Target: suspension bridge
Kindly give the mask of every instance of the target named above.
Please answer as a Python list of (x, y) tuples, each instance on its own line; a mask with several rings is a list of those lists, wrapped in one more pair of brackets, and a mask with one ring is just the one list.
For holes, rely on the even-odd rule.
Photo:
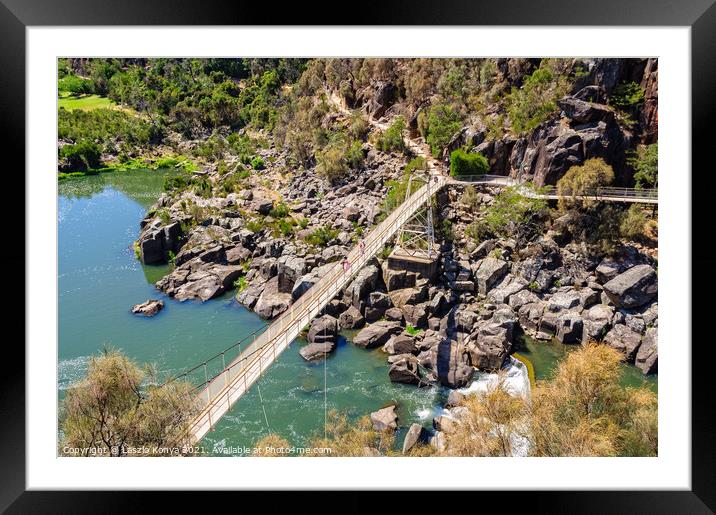
[[(405, 201), (363, 239), (363, 246), (354, 247), (346, 258), (350, 265), (347, 271), (339, 261), (282, 314), (270, 323), (219, 353), (171, 380), (200, 376), (195, 392), (201, 412), (191, 421), (189, 430), (192, 443), (199, 442), (250, 388), (300, 333), (336, 295), (349, 285), (356, 275), (398, 233), (398, 241), (419, 241), (430, 258), (433, 251), (433, 233), (431, 208), (421, 212), (433, 195), (447, 185), (464, 184), (479, 184), (495, 187), (517, 186), (519, 191), (526, 196), (553, 199), (559, 198), (554, 187), (537, 190), (521, 186), (521, 182), (510, 177), (493, 175), (466, 176), (455, 178), (446, 175), (444, 165), (431, 156), (424, 143), (406, 137), (406, 145), (410, 150), (426, 158), (426, 168), (422, 173), (422, 184), (416, 191), (412, 192), (412, 179), (409, 183)], [(658, 191), (628, 188), (599, 188), (578, 198), (604, 201), (654, 203), (658, 202)], [(382, 128), (386, 123), (370, 121)]]

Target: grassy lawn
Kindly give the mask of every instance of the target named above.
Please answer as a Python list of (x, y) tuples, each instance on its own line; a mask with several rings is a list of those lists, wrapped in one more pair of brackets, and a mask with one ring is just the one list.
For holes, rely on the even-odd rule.
[(58, 107), (70, 110), (78, 109), (83, 110), (91, 110), (99, 108), (110, 108), (116, 104), (109, 98), (93, 94), (93, 95), (72, 96), (60, 95), (58, 102)]

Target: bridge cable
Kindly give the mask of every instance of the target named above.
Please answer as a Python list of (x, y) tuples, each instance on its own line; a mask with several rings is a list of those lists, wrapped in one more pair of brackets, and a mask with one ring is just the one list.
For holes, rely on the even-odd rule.
[(258, 392), (260, 400), (261, 407), (263, 411), (265, 421), (268, 434), (269, 432), (270, 434), (270, 428), (268, 420), (267, 415), (263, 401), (261, 392), (260, 387), (260, 380), (256, 382)]

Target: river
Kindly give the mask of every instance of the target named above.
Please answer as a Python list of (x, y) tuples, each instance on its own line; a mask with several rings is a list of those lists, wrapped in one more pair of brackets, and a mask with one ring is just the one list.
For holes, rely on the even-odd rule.
[[(179, 302), (165, 296), (154, 287), (154, 282), (169, 270), (169, 266), (144, 266), (135, 258), (132, 244), (139, 234), (139, 222), (161, 193), (166, 171), (135, 170), (65, 180), (59, 184), (58, 213), (58, 281), (59, 303), (58, 394), (60, 399), (69, 385), (84, 376), (89, 358), (107, 347), (120, 349), (137, 362), (154, 364), (162, 376), (175, 374), (210, 357), (264, 325), (265, 321), (237, 303), (232, 292), (208, 302)], [(250, 447), (269, 431), (278, 433), (294, 445), (306, 445), (311, 437), (323, 431), (325, 409), (345, 410), (354, 418), (394, 402), (402, 424), (417, 422), (428, 427), (449, 393), (443, 388), (419, 388), (389, 382), (384, 354), (379, 350), (366, 351), (349, 344), (350, 333), (345, 333), (336, 350), (326, 362), (307, 363), (299, 355), (299, 340), (284, 352), (246, 396), (242, 398), (202, 442), (210, 455), (221, 455), (224, 447)], [(532, 342), (519, 351), (533, 362), (537, 379), (543, 377), (564, 354), (546, 345)], [(165, 307), (156, 317), (144, 318), (130, 314), (131, 306), (150, 298), (164, 299)], [(634, 367), (625, 367), (636, 378)], [(402, 429), (395, 441), (402, 442)]]

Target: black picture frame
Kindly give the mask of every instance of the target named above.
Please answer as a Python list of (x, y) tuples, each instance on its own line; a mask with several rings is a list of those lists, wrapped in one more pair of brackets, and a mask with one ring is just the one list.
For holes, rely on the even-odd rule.
[[(556, 513), (712, 513), (716, 508), (716, 474), (714, 470), (714, 406), (709, 381), (715, 351), (707, 334), (710, 307), (704, 291), (714, 283), (712, 271), (716, 263), (708, 236), (714, 234), (709, 210), (716, 184), (710, 153), (713, 146), (716, 111), (716, 0), (598, 0), (554, 0), (548, 4), (527, 0), (473, 1), (468, 0), (414, 1), (384, 0), (378, 5), (357, 7), (349, 14), (329, 20), (324, 13), (336, 13), (335, 3), (318, 2), (310, 6), (302, 3), (284, 3), (271, 8), (260, 2), (244, 3), (215, 0), (110, 0), (104, 1), (0, 0), (0, 121), (2, 146), (7, 155), (18, 159), (14, 170), (25, 170), (24, 154), (16, 151), (25, 148), (25, 31), (28, 26), (59, 25), (213, 25), (282, 24), (459, 25), (686, 26), (691, 28), (692, 159), (694, 174), (689, 170), (677, 171), (692, 183), (692, 299), (692, 320), (683, 320), (685, 350), (692, 340), (692, 491), (533, 492), (509, 493), (510, 498), (529, 502), (530, 511)], [(2, 455), (0, 459), (0, 508), (10, 513), (113, 513), (141, 509), (156, 493), (26, 491), (25, 390), (25, 354), (17, 339), (7, 339), (0, 397)], [(164, 510), (203, 502), (193, 494), (173, 493), (161, 502)], [(26, 271), (24, 253), (18, 245), (4, 257), (8, 269)], [(15, 201), (24, 203), (24, 174), (14, 173), (4, 184), (13, 186)], [(485, 493), (480, 496), (481, 507), (498, 496), (504, 500), (505, 493)], [(212, 493), (211, 505), (224, 504), (224, 495)], [(291, 493), (292, 503), (296, 503), (295, 493)]]

